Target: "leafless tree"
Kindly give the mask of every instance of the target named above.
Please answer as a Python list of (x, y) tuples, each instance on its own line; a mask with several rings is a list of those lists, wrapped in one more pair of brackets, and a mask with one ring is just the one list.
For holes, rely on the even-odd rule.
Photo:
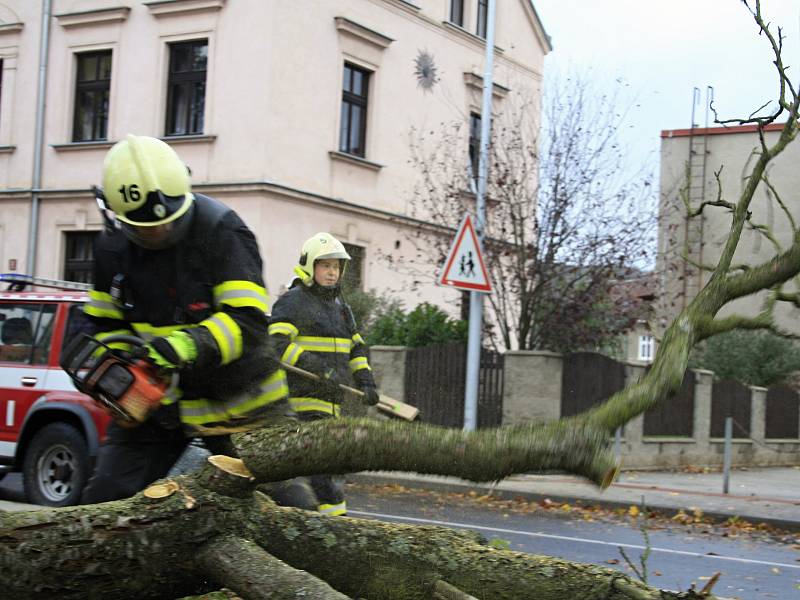
[[(610, 293), (617, 282), (640, 274), (641, 267), (651, 264), (654, 246), (655, 204), (652, 182), (644, 164), (632, 172), (617, 135), (625, 120), (617, 93), (600, 93), (584, 75), (556, 81), (545, 95), (543, 122), (539, 123), (535, 104), (512, 94), (497, 106), (498, 116), (493, 120), (487, 192), (484, 257), (494, 292), (487, 296), (491, 323), (497, 328), (497, 343), (508, 349), (544, 349), (563, 352), (598, 347), (627, 326), (632, 315), (626, 299)], [(474, 147), (469, 154), (464, 124), (448, 124), (435, 131), (414, 130), (411, 135), (412, 162), (420, 176), (411, 205), (413, 214), (426, 222), (456, 226), (466, 212), (475, 213), (471, 163), (477, 166)], [(442, 265), (453, 235), (441, 228), (419, 225), (410, 236), (417, 250), (416, 258), (394, 266), (423, 278), (430, 269), (432, 247)]]

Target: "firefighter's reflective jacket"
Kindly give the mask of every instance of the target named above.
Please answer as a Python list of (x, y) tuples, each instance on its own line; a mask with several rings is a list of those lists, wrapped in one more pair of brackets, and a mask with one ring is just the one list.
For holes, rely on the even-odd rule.
[(131, 333), (146, 340), (182, 329), (190, 334), (197, 345), (198, 356), (190, 366), (180, 371), (180, 390), (164, 404), (179, 400), (181, 420), (188, 431), (197, 434), (213, 434), (246, 429), (274, 410), (273, 402), (285, 401), (288, 391), (285, 372), (276, 365), (274, 352), (264, 331), (267, 326), (268, 299), (262, 276), (262, 264), (255, 237), (234, 211), (211, 198), (196, 194), (188, 232), (179, 242), (165, 249), (149, 250), (132, 243), (120, 231), (100, 235), (95, 246), (95, 284), (84, 310), (98, 328), (97, 339), (120, 333)]
[[(275, 302), (270, 321), (269, 332), (277, 352), (282, 361), (322, 376), (333, 368), (340, 383), (359, 386), (375, 385), (367, 357), (367, 348), (361, 336), (358, 332), (350, 310), (339, 295), (338, 290), (328, 290), (315, 284), (310, 287), (301, 284), (293, 287)], [(322, 413), (338, 417), (341, 395), (332, 395), (316, 382), (293, 373), (289, 372), (290, 403), (295, 412), (302, 416), (311, 413)]]

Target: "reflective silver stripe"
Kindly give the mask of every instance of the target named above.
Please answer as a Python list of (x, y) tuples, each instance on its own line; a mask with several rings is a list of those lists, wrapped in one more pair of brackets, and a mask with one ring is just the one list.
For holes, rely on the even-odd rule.
[(305, 397), (290, 397), (289, 400), (291, 407), (297, 412), (317, 411), (336, 416), (339, 416), (340, 412), (340, 407), (336, 404), (315, 398)]
[[(331, 338), (332, 341), (322, 341), (303, 339), (302, 336), (298, 336), (295, 341), (304, 349), (307, 350), (321, 352), (336, 352), (349, 353), (352, 347), (352, 341), (344, 338)], [(339, 340), (338, 343), (333, 340)], [(343, 341), (347, 343), (342, 343)]]
[(347, 511), (346, 505), (346, 501), (336, 504), (322, 504), (318, 506), (317, 510), (322, 514), (327, 514), (333, 516), (339, 516), (345, 514)]
[(285, 322), (271, 323), (268, 328), (268, 333), (271, 335), (279, 334), (280, 335), (286, 335), (293, 339), (293, 338), (297, 336), (299, 332), (297, 328), (293, 325), (289, 323)]
[(291, 365), (295, 365), (303, 351), (303, 349), (294, 343), (290, 343), (287, 347), (282, 356), (281, 360)]
[[(231, 329), (227, 320), (217, 315), (213, 315), (201, 323), (204, 325), (216, 324), (216, 327), (211, 326), (207, 327), (218, 344), (223, 364), (226, 364), (240, 357), (237, 353), (237, 347), (236, 332)], [(224, 339), (225, 348), (220, 342), (223, 340), (218, 339), (218, 335), (222, 335)], [(234, 321), (231, 318), (232, 325), (236, 325)]]
[(257, 305), (266, 305), (268, 299), (266, 295), (254, 291), (241, 289), (243, 290), (229, 290), (216, 294), (215, 299), (218, 304), (223, 304), (227, 301), (232, 301), (244, 298), (249, 298), (255, 300)]

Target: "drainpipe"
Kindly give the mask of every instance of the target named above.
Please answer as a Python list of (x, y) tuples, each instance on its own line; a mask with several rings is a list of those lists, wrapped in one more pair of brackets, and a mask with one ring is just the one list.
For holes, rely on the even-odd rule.
[(42, 164), (44, 140), (44, 128), (47, 72), (52, 0), (42, 0), (42, 15), (39, 70), (35, 124), (35, 140), (32, 184), (31, 207), (26, 265), (27, 273), (33, 277), (36, 273), (36, 263), (39, 211), (39, 195), (42, 179)]

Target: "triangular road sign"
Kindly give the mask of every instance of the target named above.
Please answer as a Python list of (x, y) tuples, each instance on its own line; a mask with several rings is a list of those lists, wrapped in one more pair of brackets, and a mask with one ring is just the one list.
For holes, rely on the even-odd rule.
[(461, 224), (453, 242), (440, 279), (441, 284), (472, 291), (491, 292), (491, 286), (471, 217), (467, 214)]

